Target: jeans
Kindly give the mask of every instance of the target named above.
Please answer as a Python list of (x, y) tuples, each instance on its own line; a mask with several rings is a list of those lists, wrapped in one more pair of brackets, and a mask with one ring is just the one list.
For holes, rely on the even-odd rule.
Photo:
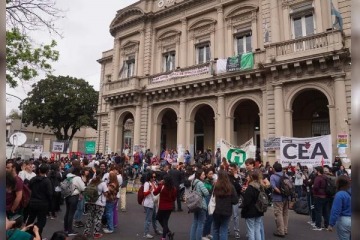
[(206, 215), (206, 210), (202, 209), (199, 210), (193, 213), (194, 219), (193, 217), (193, 222), (191, 228), (190, 236), (190, 240), (201, 240), (202, 238), (203, 229), (205, 221)]
[[(213, 215), (209, 215), (207, 210), (206, 212), (206, 220), (204, 226), (203, 232), (203, 236), (206, 236), (210, 234), (211, 233), (211, 229), (213, 221)], [(204, 199), (206, 200), (206, 204), (208, 205), (211, 197), (211, 195), (209, 195)]]
[(245, 219), (247, 230), (247, 239), (250, 240), (261, 240), (261, 233), (262, 217), (257, 217), (255, 218), (247, 218)]
[(288, 210), (289, 204), (287, 200), (286, 201), (280, 202), (274, 202), (273, 205), (274, 214), (275, 218), (275, 222), (277, 227), (277, 229), (276, 233), (281, 235), (285, 235), (287, 233), (288, 229)]
[(149, 232), (149, 230), (151, 222), (153, 222), (154, 209), (153, 208), (145, 207), (144, 206), (145, 210), (145, 216), (144, 231), (144, 235), (148, 234)]
[(261, 218), (260, 231), (261, 236), (261, 240), (265, 240), (265, 236), (264, 227), (263, 217), (259, 217)]
[(64, 230), (68, 232), (73, 232), (72, 226), (73, 224), (74, 215), (76, 211), (79, 197), (79, 195), (73, 195), (75, 196), (70, 196), (65, 198), (66, 208), (66, 212), (64, 218)]
[(309, 212), (311, 219), (312, 222), (315, 222), (316, 218), (315, 220), (315, 211), (314, 207), (312, 208), (310, 207), (314, 205), (314, 199), (311, 193), (307, 193), (307, 200), (309, 211)]
[(116, 203), (112, 202), (106, 202), (105, 210), (105, 214), (108, 228), (110, 231), (114, 231), (113, 216), (113, 212), (114, 204)]
[(80, 195), (78, 202), (76, 211), (74, 216), (74, 220), (78, 222), (78, 221), (82, 221), (81, 220), (83, 213), (85, 203), (85, 199), (81, 196)]
[[(234, 233), (236, 238), (239, 238), (240, 236), (240, 231), (239, 214), (239, 205), (238, 203), (234, 205), (232, 205), (232, 219), (234, 227)], [(230, 227), (230, 224), (229, 225)]]
[(119, 200), (118, 197), (115, 201), (113, 209), (113, 222), (114, 228), (116, 228), (118, 224), (118, 206)]
[(336, 228), (337, 238), (339, 240), (350, 240), (351, 238), (351, 217), (349, 216), (341, 216), (338, 220), (336, 224)]
[(213, 216), (213, 227), (212, 232), (213, 240), (227, 240), (228, 238), (228, 228), (231, 217), (232, 216), (227, 216), (215, 214)]
[(297, 196), (297, 200), (298, 199), (302, 197), (302, 185), (295, 185), (295, 191)]
[(181, 195), (180, 188), (178, 187), (176, 188), (177, 194), (176, 200), (177, 204), (177, 210), (181, 210), (182, 209), (181, 202)]
[(321, 222), (322, 224), (322, 216), (324, 219), (324, 224), (325, 228), (327, 228), (329, 224), (329, 215), (328, 208), (327, 203), (328, 205), (328, 199), (326, 198), (322, 198), (314, 197), (315, 209), (315, 219), (316, 227), (320, 228), (322, 227)]

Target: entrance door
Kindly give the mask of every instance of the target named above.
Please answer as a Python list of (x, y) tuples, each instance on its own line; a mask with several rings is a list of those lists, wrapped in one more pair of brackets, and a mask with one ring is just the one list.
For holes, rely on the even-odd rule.
[(199, 149), (202, 153), (204, 150), (204, 134), (195, 134), (195, 141), (194, 139), (195, 145), (195, 149), (194, 153), (196, 154)]

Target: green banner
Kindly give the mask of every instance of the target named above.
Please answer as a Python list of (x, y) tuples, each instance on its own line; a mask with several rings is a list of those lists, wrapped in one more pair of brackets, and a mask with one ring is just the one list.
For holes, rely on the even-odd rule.
[(241, 70), (249, 69), (253, 69), (254, 65), (253, 53), (251, 52), (247, 53), (245, 53), (241, 55)]
[(253, 69), (254, 65), (254, 57), (252, 52), (247, 52), (249, 53), (244, 53), (239, 55), (227, 58), (227, 62), (226, 69), (228, 72), (244, 70), (249, 69)]
[(96, 151), (95, 150), (96, 142), (94, 141), (85, 141), (85, 154), (95, 154)]

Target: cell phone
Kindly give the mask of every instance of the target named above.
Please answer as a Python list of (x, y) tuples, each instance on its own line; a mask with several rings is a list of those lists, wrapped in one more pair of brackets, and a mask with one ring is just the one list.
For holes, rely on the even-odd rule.
[(21, 228), (23, 224), (23, 216), (18, 214), (15, 215), (10, 218), (10, 221), (15, 221), (15, 225), (14, 223), (13, 228)]

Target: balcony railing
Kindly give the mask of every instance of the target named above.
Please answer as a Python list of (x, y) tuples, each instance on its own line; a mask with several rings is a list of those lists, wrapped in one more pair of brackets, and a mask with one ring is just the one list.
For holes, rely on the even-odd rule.
[(331, 30), (331, 31), (326, 32), (300, 38), (289, 40), (288, 41), (271, 44), (265, 47), (266, 49), (267, 62), (271, 62), (274, 60), (280, 61), (289, 58), (304, 56), (311, 54), (317, 54), (337, 50), (341, 49), (343, 45), (342, 40), (342, 35), (340, 31)]
[(134, 77), (130, 78), (122, 79), (115, 81), (106, 83), (105, 88), (107, 92), (109, 92), (116, 91), (120, 89), (125, 90), (130, 90), (139, 87), (139, 80), (137, 77)]

